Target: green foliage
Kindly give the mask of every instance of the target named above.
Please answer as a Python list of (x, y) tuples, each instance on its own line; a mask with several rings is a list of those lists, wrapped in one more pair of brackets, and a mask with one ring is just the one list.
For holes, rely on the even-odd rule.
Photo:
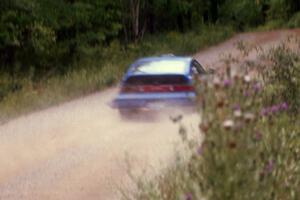
[(86, 55), (86, 49), (99, 46), (117, 36), (122, 27), (120, 23), (120, 13), (118, 4), (114, 2), (101, 0), (95, 1), (82, 0), (71, 3), (71, 2), (56, 0), (40, 0), (16, 1), (4, 0), (0, 10), (1, 15), (0, 22), (0, 50), (1, 54), (0, 61), (0, 70), (8, 72), (15, 75), (17, 72), (22, 73), (28, 73), (32, 68), (35, 77), (54, 72), (63, 72), (68, 71), (72, 63), (79, 60)]
[(300, 5), (299, 1), (291, 0), (268, 0), (270, 8), (267, 12), (270, 19), (282, 19), (286, 20), (290, 17), (297, 11), (299, 11), (300, 7)]
[[(299, 51), (300, 43), (299, 39), (295, 38), (290, 38), (288, 41), (282, 44), (278, 47), (272, 49), (270, 53), (266, 56), (269, 61), (268, 66), (265, 66), (264, 74), (267, 84), (271, 85), (272, 92), (268, 101), (272, 102), (280, 100), (288, 102), (291, 106), (291, 109), (295, 112), (300, 112), (300, 102), (300, 58)], [(294, 45), (294, 49), (290, 47)]]
[(235, 25), (238, 29), (242, 29), (246, 26), (257, 26), (257, 25), (262, 23), (263, 22), (263, 18), (262, 7), (254, 1), (252, 0), (242, 0), (244, 1), (237, 0), (233, 0), (231, 1), (227, 1), (222, 5), (221, 9), (222, 17), (220, 20), (224, 22), (229, 21)]
[(71, 65), (73, 70), (67, 72), (62, 75), (45, 77), (39, 81), (33, 80), (32, 75), (24, 78), (17, 77), (15, 78), (6, 74), (0, 74), (0, 123), (14, 117), (37, 109), (41, 109), (70, 99), (94, 92), (117, 83), (121, 78), (127, 68), (132, 61), (142, 56), (157, 55), (165, 54), (170, 52), (184, 55), (196, 52), (198, 50), (222, 41), (233, 34), (233, 30), (227, 27), (215, 26), (207, 27), (203, 26), (200, 32), (190, 32), (185, 34), (174, 32), (154, 36), (148, 36), (140, 43), (129, 43), (126, 48), (117, 40), (112, 41), (106, 48), (101, 47), (87, 48), (85, 53), (88, 54), (88, 58), (82, 60)]
[(290, 20), (288, 24), (288, 27), (293, 28), (299, 28), (300, 26), (300, 12), (299, 12), (295, 14)]
[(264, 24), (260, 26), (259, 26), (256, 28), (254, 29), (261, 31), (269, 31), (279, 29), (286, 27), (287, 24), (286, 23), (284, 20), (279, 19), (277, 20), (270, 20), (268, 21)]

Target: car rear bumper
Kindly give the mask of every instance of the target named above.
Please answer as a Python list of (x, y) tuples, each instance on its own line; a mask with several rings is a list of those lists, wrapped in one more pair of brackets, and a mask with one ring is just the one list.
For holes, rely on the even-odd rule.
[(122, 109), (126, 109), (131, 110), (129, 109), (144, 110), (159, 110), (167, 108), (180, 107), (194, 107), (195, 105), (195, 93), (188, 93), (180, 94), (177, 93), (173, 94), (162, 94), (156, 95), (158, 94), (148, 95), (120, 95), (113, 101), (112, 106), (113, 108)]

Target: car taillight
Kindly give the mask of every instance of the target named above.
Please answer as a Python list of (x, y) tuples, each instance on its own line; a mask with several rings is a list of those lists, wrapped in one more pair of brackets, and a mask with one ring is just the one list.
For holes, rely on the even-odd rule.
[(174, 91), (177, 92), (191, 92), (195, 90), (193, 86), (191, 85), (175, 85), (174, 87)]
[(156, 93), (163, 92), (190, 92), (194, 91), (194, 87), (190, 85), (144, 85), (140, 86), (123, 86), (121, 90), (122, 93), (145, 93), (158, 92)]

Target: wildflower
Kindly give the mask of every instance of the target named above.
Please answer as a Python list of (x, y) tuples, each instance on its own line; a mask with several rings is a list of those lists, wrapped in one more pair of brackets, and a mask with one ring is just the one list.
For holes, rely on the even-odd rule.
[(279, 112), (280, 108), (281, 107), (277, 105), (273, 105), (270, 109), (270, 112), (273, 114), (277, 114), (275, 113)]
[(242, 113), (241, 110), (235, 110), (234, 113), (234, 117), (237, 118), (241, 118), (242, 117)]
[(269, 113), (269, 112), (268, 108), (263, 108), (260, 113), (262, 117), (263, 116), (267, 116)]
[(260, 83), (258, 82), (253, 85), (253, 89), (256, 93), (260, 91), (261, 91), (262, 87)]
[(255, 115), (252, 113), (245, 113), (244, 116), (245, 121), (249, 123), (250, 122), (254, 120), (255, 119)]
[(265, 172), (268, 173), (272, 173), (272, 172), (274, 168), (274, 164), (275, 165), (273, 160), (269, 160), (265, 168)]
[(243, 95), (246, 97), (252, 96), (251, 95), (251, 93), (249, 91), (245, 91)]
[(250, 83), (251, 81), (251, 77), (249, 75), (245, 75), (244, 78), (244, 82), (246, 83)]
[(223, 82), (223, 86), (227, 88), (231, 86), (232, 82), (230, 79), (225, 79)]
[(193, 197), (192, 193), (187, 193), (185, 196), (185, 200), (192, 200), (193, 198)]
[(234, 121), (232, 120), (226, 120), (223, 122), (223, 126), (226, 130), (230, 130), (234, 125)]
[(285, 102), (282, 103), (277, 105), (274, 105), (270, 107), (263, 108), (260, 113), (262, 116), (266, 116), (271, 114), (275, 114), (281, 111), (285, 111), (288, 110), (289, 107), (287, 103)]
[(207, 132), (209, 129), (209, 123), (205, 122), (202, 122), (199, 126), (200, 130), (204, 133), (208, 133)]
[(223, 99), (221, 99), (217, 101), (217, 107), (220, 108), (224, 107), (225, 103), (225, 100)]
[(262, 139), (262, 135), (261, 132), (257, 131), (255, 134), (255, 139), (256, 141), (260, 141)]
[(236, 111), (237, 110), (241, 110), (241, 108), (239, 104), (237, 104), (233, 106), (233, 110)]
[(280, 105), (280, 109), (284, 111), (288, 110), (289, 107), (287, 103), (285, 102)]
[(236, 142), (232, 141), (228, 143), (228, 147), (231, 149), (235, 149), (237, 146)]
[(220, 88), (221, 83), (219, 78), (214, 78), (213, 80), (213, 84), (216, 89)]

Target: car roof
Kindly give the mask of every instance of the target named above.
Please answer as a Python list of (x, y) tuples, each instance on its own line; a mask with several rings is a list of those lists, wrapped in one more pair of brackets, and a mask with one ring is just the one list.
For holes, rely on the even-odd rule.
[(190, 64), (192, 60), (192, 57), (181, 57), (177, 56), (167, 55), (168, 56), (152, 57), (147, 57), (141, 58), (135, 61), (130, 67), (127, 73), (127, 76), (144, 75), (174, 75), (172, 74), (181, 75), (185, 75), (189, 74), (189, 70)]

